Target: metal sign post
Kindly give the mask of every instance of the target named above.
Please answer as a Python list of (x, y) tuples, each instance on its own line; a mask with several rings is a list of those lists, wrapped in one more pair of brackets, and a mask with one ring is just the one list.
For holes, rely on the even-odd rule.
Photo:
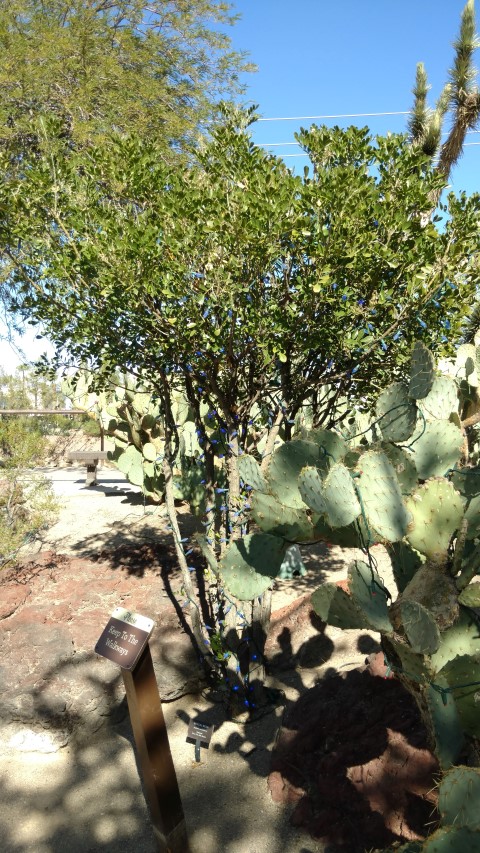
[(146, 796), (152, 820), (159, 853), (190, 853), (182, 804), (161, 703), (148, 641), (154, 622), (144, 617), (118, 607), (112, 615), (95, 648), (96, 652), (121, 666), (132, 728), (137, 748)]

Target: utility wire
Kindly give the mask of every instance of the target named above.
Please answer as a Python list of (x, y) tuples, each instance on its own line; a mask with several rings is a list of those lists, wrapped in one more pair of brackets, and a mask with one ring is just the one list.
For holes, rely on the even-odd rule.
[(381, 116), (404, 115), (409, 115), (411, 111), (398, 111), (394, 112), (377, 112), (367, 113), (345, 114), (322, 115), (306, 116), (273, 117), (261, 118), (257, 120), (258, 122), (283, 121), (297, 121), (302, 120), (325, 119), (347, 118), (366, 117)]

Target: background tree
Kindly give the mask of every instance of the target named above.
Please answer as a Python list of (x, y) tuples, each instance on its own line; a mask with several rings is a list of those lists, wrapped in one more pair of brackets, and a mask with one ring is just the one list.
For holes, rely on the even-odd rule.
[[(8, 173), (31, 156), (38, 157), (45, 135), (66, 157), (76, 147), (107, 139), (110, 133), (137, 133), (142, 139), (155, 139), (159, 156), (171, 161), (200, 137), (217, 111), (219, 98), (236, 96), (244, 90), (239, 81), (240, 73), (254, 68), (245, 61), (245, 54), (233, 51), (225, 30), (236, 22), (231, 5), (217, 0), (195, 0), (186, 4), (180, 0), (124, 0), (114, 3), (109, 0), (6, 0), (0, 4), (0, 144), (10, 155), (5, 164)], [(11, 269), (7, 259), (3, 256), (0, 267), (0, 336), (9, 339), (23, 332), (7, 309)]]
[(108, 0), (4, 0), (0, 10), (0, 119), (2, 143), (15, 152), (24, 152), (36, 148), (43, 121), (56, 127), (57, 135), (69, 147), (102, 138), (113, 131), (134, 133), (157, 141), (160, 155), (169, 157), (197, 137), (214, 113), (219, 98), (240, 93), (239, 74), (248, 68), (244, 55), (231, 50), (229, 39), (224, 30), (236, 20), (229, 3), (206, 0), (185, 3), (180, 0), (120, 0), (114, 3)]

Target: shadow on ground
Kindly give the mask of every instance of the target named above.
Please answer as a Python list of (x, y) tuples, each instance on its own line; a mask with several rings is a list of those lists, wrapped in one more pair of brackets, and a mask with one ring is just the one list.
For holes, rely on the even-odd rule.
[[(97, 682), (93, 674), (85, 669), (84, 678), (95, 693), (99, 687), (109, 695), (98, 711), (100, 729), (95, 731), (95, 712), (69, 714), (70, 739), (64, 749), (51, 753), (35, 752), (35, 738), (43, 731), (42, 750), (57, 726), (59, 734), (65, 728), (65, 715), (53, 699), (47, 686), (74, 677), (71, 664), (59, 662), (54, 671), (44, 673), (43, 684), (33, 691), (36, 727), (29, 744), (25, 742), (2, 770), (0, 780), (2, 850), (6, 853), (66, 853), (83, 853), (87, 851), (153, 853), (156, 848), (140, 784), (126, 701), (120, 697), (123, 692), (120, 672), (112, 667), (111, 683)], [(273, 804), (267, 790), (271, 753), (284, 705), (271, 706), (261, 718), (250, 724), (239, 726), (226, 719), (223, 704), (212, 701), (217, 693), (211, 690), (202, 695), (186, 697), (164, 707), (193, 853), (242, 853), (246, 850), (261, 853), (313, 853), (324, 849), (288, 825), (288, 811)], [(190, 718), (216, 727), (210, 750), (202, 750), (202, 764), (194, 763), (194, 748), (186, 739)], [(77, 672), (95, 661), (94, 654), (82, 656)]]

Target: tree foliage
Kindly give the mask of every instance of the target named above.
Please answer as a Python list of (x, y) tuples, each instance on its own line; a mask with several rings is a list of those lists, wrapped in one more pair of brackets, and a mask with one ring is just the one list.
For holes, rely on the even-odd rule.
[(2, 142), (18, 153), (36, 149), (43, 122), (55, 126), (58, 136), (70, 146), (97, 140), (112, 132), (135, 132), (144, 138), (156, 139), (163, 156), (195, 137), (221, 97), (241, 91), (238, 73), (248, 68), (244, 55), (232, 50), (224, 29), (236, 21), (229, 4), (212, 0), (196, 0), (188, 3), (176, 0), (70, 0), (3, 0), (0, 11), (0, 118)]
[(292, 175), (280, 160), (252, 145), (243, 117), (233, 116), (214, 132), (193, 166), (171, 168), (160, 159), (156, 145), (133, 137), (117, 139), (66, 159), (49, 153), (5, 183), (1, 198), (4, 257), (14, 268), (15, 307), (33, 322), (42, 322), (58, 349), (58, 360), (83, 360), (109, 373), (117, 367), (140, 374), (159, 386), (159, 371), (184, 384), (193, 400), (201, 397), (230, 417), (246, 418), (253, 403), (278, 388), (290, 417), (324, 385), (358, 398), (397, 375), (415, 338), (422, 337), (438, 353), (448, 350), (450, 337), (456, 334), (476, 285), (479, 199), (451, 196), (434, 221), (424, 224), (421, 213), (429, 210), (431, 192), (444, 184), (425, 155), (400, 136), (371, 138), (366, 129), (312, 128), (299, 136), (315, 167), (302, 178)]

